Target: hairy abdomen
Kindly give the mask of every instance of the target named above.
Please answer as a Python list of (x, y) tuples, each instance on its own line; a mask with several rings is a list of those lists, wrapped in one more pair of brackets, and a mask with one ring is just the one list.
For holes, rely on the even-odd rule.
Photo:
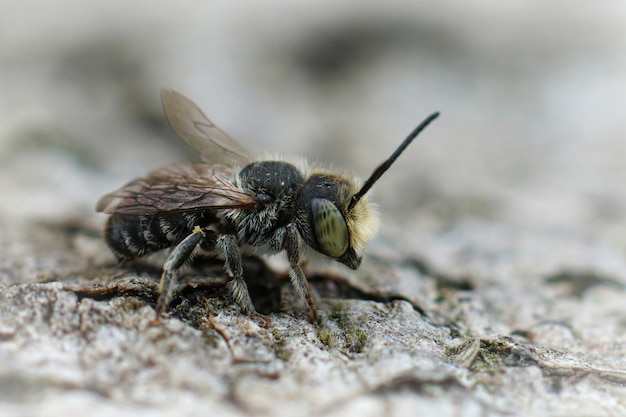
[(150, 215), (130, 215), (116, 214), (109, 217), (104, 233), (105, 240), (118, 259), (122, 261), (129, 261), (172, 246), (184, 239), (192, 231), (199, 217), (192, 214), (179, 214), (158, 213)]

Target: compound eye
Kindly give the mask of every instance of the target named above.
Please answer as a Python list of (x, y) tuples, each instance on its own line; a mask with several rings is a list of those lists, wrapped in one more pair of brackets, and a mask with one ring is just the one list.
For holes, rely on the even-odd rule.
[(334, 258), (340, 257), (347, 251), (349, 244), (349, 238), (347, 224), (342, 214), (335, 204), (326, 199), (316, 198), (312, 202), (313, 225), (318, 244), (324, 253)]

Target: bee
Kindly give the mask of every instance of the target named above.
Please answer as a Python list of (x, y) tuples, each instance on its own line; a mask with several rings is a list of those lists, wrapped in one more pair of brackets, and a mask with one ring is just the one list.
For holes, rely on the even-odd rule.
[(109, 215), (104, 232), (104, 239), (119, 261), (126, 262), (173, 247), (163, 267), (156, 310), (157, 320), (165, 313), (171, 300), (180, 270), (195, 254), (202, 253), (224, 262), (225, 273), (230, 277), (227, 286), (230, 295), (245, 313), (252, 314), (255, 310), (243, 276), (242, 254), (273, 254), (284, 251), (288, 262), (290, 279), (298, 295), (308, 303), (313, 321), (317, 321), (318, 317), (310, 286), (300, 265), (301, 258), (306, 248), (354, 269), (360, 266), (364, 248), (378, 230), (378, 217), (365, 195), (412, 141), (440, 113), (434, 113), (421, 123), (360, 187), (356, 179), (299, 161), (290, 162), (282, 158), (266, 160), (256, 158), (245, 148), (211, 122), (191, 100), (174, 90), (162, 89), (161, 96), (164, 113), (173, 131), (199, 154), (202, 163), (182, 162), (163, 167), (104, 196), (97, 203), (96, 210)]

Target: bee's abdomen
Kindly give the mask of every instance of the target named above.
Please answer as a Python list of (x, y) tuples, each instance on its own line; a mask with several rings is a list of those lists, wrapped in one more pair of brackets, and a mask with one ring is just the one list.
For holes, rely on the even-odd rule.
[(183, 216), (173, 216), (166, 214), (142, 215), (126, 215), (116, 214), (109, 217), (105, 229), (104, 236), (107, 243), (116, 256), (121, 261), (129, 261), (172, 246), (181, 241), (189, 232), (187, 219)]

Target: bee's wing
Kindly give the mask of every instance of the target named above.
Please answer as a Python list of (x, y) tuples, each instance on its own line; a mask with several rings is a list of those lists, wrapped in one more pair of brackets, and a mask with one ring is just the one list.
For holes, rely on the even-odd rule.
[(250, 209), (255, 208), (254, 194), (241, 190), (234, 184), (235, 174), (233, 168), (220, 165), (193, 164), (186, 162), (168, 166), (160, 169), (143, 178), (135, 179), (121, 188), (106, 195), (99, 200), (96, 207), (96, 211), (111, 214), (145, 214), (166, 211), (225, 209), (229, 208)]
[(213, 164), (236, 165), (243, 166), (250, 162), (252, 158), (250, 153), (233, 138), (213, 124), (191, 100), (176, 91), (168, 89), (161, 89), (161, 97), (164, 113), (171, 127), (178, 136), (199, 153), (203, 161)]

